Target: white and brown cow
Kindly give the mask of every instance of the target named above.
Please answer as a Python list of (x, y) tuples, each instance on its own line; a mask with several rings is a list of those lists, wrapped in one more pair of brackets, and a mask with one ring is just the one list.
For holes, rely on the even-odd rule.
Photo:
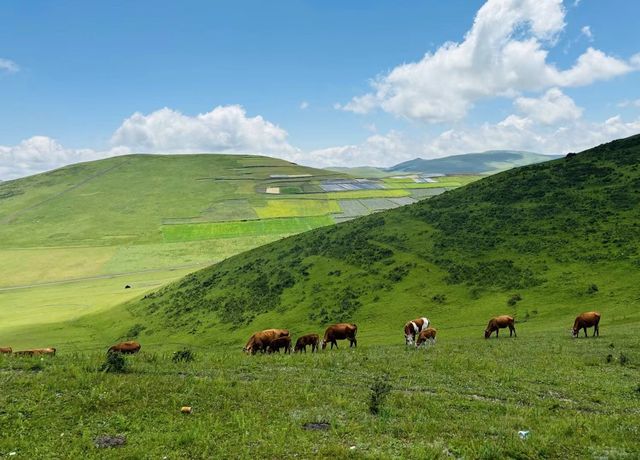
[(419, 333), (428, 328), (430, 324), (429, 320), (425, 317), (421, 317), (413, 320), (406, 323), (404, 327), (405, 341), (406, 345), (412, 345), (415, 343), (416, 337)]

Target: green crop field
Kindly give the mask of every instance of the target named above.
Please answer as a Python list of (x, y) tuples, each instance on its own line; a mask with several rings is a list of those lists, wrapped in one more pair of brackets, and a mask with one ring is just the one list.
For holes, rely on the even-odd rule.
[(244, 236), (283, 235), (297, 233), (319, 227), (332, 224), (333, 220), (328, 216), (317, 216), (313, 217), (296, 217), (273, 219), (266, 219), (246, 221), (232, 221), (216, 223), (186, 224), (166, 225), (162, 227), (162, 232), (166, 242), (201, 240), (216, 238), (223, 238)]
[(287, 217), (321, 216), (340, 212), (340, 207), (337, 201), (333, 200), (308, 200), (286, 199), (273, 199), (267, 201), (266, 206), (262, 207), (256, 207), (255, 210), (260, 219), (265, 219)]

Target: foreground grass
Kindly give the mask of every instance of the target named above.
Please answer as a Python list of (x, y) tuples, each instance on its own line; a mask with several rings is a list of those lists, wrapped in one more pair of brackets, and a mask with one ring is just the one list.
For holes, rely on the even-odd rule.
[[(169, 351), (180, 345), (149, 346), (139, 355), (128, 358), (130, 369), (126, 374), (108, 374), (97, 371), (105, 355), (60, 353), (53, 359), (0, 358), (0, 423), (3, 428), (0, 440), (0, 457), (16, 451), (20, 458), (84, 457), (129, 458), (345, 458), (443, 458), (449, 456), (471, 458), (550, 458), (635, 457), (639, 455), (638, 430), (640, 423), (640, 345), (636, 339), (638, 327), (610, 329), (598, 339), (573, 340), (567, 336), (539, 334), (515, 339), (443, 339), (427, 350), (405, 349), (403, 345), (367, 346), (317, 354), (245, 356), (235, 347), (196, 349), (196, 362), (173, 364)], [(392, 388), (376, 417), (369, 410), (372, 383), (382, 377)], [(94, 447), (95, 437), (123, 435), (128, 439), (125, 447), (104, 450)], [(304, 430), (304, 423), (325, 422), (330, 425), (327, 431)], [(182, 405), (194, 406), (190, 417), (179, 413)], [(530, 430), (529, 439), (520, 440), (518, 430)]]

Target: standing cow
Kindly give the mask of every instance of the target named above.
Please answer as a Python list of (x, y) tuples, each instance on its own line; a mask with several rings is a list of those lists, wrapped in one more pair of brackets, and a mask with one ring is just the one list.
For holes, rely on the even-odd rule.
[(421, 332), (429, 327), (430, 323), (428, 319), (424, 317), (421, 317), (408, 322), (405, 324), (404, 329), (405, 341), (406, 345), (413, 345), (416, 340), (416, 336)]
[(420, 347), (421, 345), (426, 344), (427, 340), (432, 344), (435, 344), (436, 340), (436, 336), (437, 332), (436, 329), (430, 327), (420, 332), (418, 336), (416, 343), (416, 347)]
[(127, 342), (122, 342), (112, 346), (108, 349), (108, 353), (134, 354), (138, 352), (141, 348), (141, 344), (135, 341), (125, 341)]
[(314, 334), (309, 334), (299, 337), (296, 343), (294, 348), (294, 352), (299, 352), (304, 351), (306, 354), (306, 347), (310, 345), (312, 352), (317, 352), (319, 344), (320, 339), (318, 334), (312, 333)]
[(280, 349), (284, 349), (285, 354), (291, 353), (291, 336), (284, 336), (278, 338), (271, 341), (268, 347), (268, 352), (273, 353), (278, 352), (279, 354)]
[(499, 329), (506, 328), (508, 327), (510, 332), (510, 336), (517, 336), (516, 331), (514, 325), (514, 318), (510, 316), (506, 315), (495, 317), (490, 320), (487, 327), (485, 331), (485, 338), (488, 339), (494, 331), (496, 334), (497, 339), (499, 335)]
[(11, 347), (0, 347), (0, 354), (11, 354), (13, 350), (12, 349)]
[(266, 329), (268, 330), (258, 331), (252, 335), (243, 349), (247, 354), (254, 354), (261, 350), (262, 353), (266, 352), (269, 346), (272, 341), (281, 337), (289, 336), (289, 331), (285, 329)]
[(338, 348), (337, 340), (341, 340), (348, 339), (350, 342), (350, 347), (357, 347), (357, 342), (356, 338), (357, 330), (357, 325), (348, 323), (341, 323), (339, 324), (331, 325), (326, 329), (322, 343), (322, 350), (326, 349), (327, 343), (331, 343), (330, 349), (333, 349), (334, 345)]
[(600, 313), (593, 311), (589, 312), (585, 312), (576, 317), (572, 331), (573, 338), (578, 337), (580, 329), (584, 330), (585, 337), (587, 337), (587, 328), (594, 327), (593, 337), (599, 336), (599, 322), (601, 317)]

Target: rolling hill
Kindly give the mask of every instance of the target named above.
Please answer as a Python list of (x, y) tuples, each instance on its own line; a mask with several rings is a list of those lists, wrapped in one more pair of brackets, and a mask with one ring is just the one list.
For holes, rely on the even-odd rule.
[(557, 155), (546, 155), (530, 152), (506, 150), (493, 150), (480, 153), (470, 153), (434, 159), (423, 159), (419, 158), (398, 164), (385, 170), (391, 173), (407, 173), (411, 172), (429, 174), (492, 174), (516, 167), (543, 162), (559, 158)]
[(639, 296), (640, 230), (640, 135), (603, 145), (571, 157), (510, 170), (484, 179), (426, 201), (330, 227), (321, 228), (249, 251), (197, 272), (122, 308), (147, 330), (141, 337), (168, 336), (208, 342), (240, 342), (251, 330), (279, 325), (298, 333), (338, 321), (353, 320), (363, 325), (360, 335), (371, 343), (389, 343), (405, 320), (423, 313), (454, 335), (481, 330), (487, 316), (508, 312), (532, 329), (567, 328), (576, 310), (601, 309), (609, 324), (640, 321), (640, 312), (635, 305)]
[(443, 178), (442, 182), (425, 184), (404, 182), (360, 181), (344, 174), (301, 166), (279, 159), (248, 155), (130, 155), (73, 165), (45, 173), (0, 184), (0, 334), (15, 333), (16, 328), (71, 319), (89, 313), (106, 309), (179, 278), (192, 271), (222, 260), (237, 253), (304, 231), (413, 202), (467, 182), (469, 178)]

